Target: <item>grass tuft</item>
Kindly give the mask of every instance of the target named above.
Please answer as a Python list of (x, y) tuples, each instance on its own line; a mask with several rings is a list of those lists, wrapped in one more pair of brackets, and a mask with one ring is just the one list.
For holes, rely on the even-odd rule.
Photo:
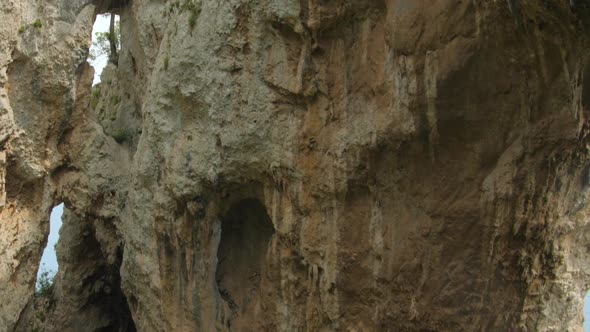
[(41, 29), (42, 25), (42, 23), (40, 19), (36, 19), (33, 24), (33, 28), (34, 27), (38, 29)]

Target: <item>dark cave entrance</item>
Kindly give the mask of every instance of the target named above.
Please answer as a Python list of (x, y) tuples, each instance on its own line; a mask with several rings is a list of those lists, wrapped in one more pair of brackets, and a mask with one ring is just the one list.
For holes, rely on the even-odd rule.
[(233, 205), (222, 219), (221, 232), (221, 237), (217, 254), (218, 260), (216, 275), (217, 284), (222, 298), (229, 304), (230, 309), (235, 312), (238, 307), (243, 311), (257, 296), (261, 281), (262, 269), (270, 240), (274, 233), (274, 227), (263, 204), (255, 199), (245, 199)]
[[(14, 330), (19, 331), (45, 330), (52, 331), (62, 327), (69, 331), (120, 332), (135, 332), (136, 328), (126, 295), (121, 288), (121, 276), (120, 271), (123, 260), (124, 247), (122, 243), (117, 243), (117, 231), (113, 220), (78, 215), (60, 203), (52, 211), (50, 220), (51, 228), (46, 252), (53, 255), (53, 263), (46, 263), (40, 273), (34, 297), (22, 313)], [(38, 317), (45, 317), (41, 322)], [(133, 305), (133, 295), (130, 301)], [(44, 320), (46, 325), (40, 325)]]
[(114, 220), (88, 217), (78, 215), (65, 207), (62, 220), (62, 234), (57, 245), (58, 258), (63, 264), (63, 271), (59, 273), (56, 283), (61, 295), (57, 298), (58, 302), (68, 303), (69, 309), (63, 308), (68, 316), (62, 322), (77, 331), (111, 332), (135, 332), (136, 329), (126, 297), (121, 288), (121, 276), (120, 271), (123, 260), (124, 247), (122, 243), (117, 243), (117, 230), (114, 224)]
[(114, 265), (107, 265), (102, 267), (97, 273), (99, 284), (104, 286), (97, 292), (93, 302), (110, 318), (111, 322), (109, 325), (98, 330), (95, 332), (136, 332), (136, 327), (132, 317), (129, 305), (126, 297), (121, 288), (121, 279), (120, 272), (123, 256), (123, 247), (117, 248), (117, 257)]
[[(66, 299), (80, 305), (73, 311), (78, 317), (70, 317), (69, 322), (74, 329), (98, 332), (135, 332), (136, 328), (126, 296), (121, 287), (121, 276), (120, 272), (124, 253), (124, 245), (117, 242), (117, 230), (113, 219), (91, 218), (77, 215), (66, 209), (64, 214), (63, 223), (64, 234), (59, 241), (65, 241), (61, 246), (66, 269), (65, 273), (61, 274), (62, 290)], [(84, 317), (94, 317), (95, 322), (85, 321)]]
[[(57, 258), (64, 259), (64, 273), (59, 275), (64, 299), (77, 304), (72, 312), (77, 315), (66, 320), (74, 330), (101, 332), (135, 332), (136, 328), (131, 313), (126, 296), (122, 290), (120, 269), (123, 261), (124, 247), (121, 243), (115, 246), (110, 246), (116, 242), (116, 228), (113, 220), (79, 216), (65, 208), (62, 228), (64, 233), (58, 245), (58, 254), (65, 254)], [(88, 317), (92, 316), (93, 320), (87, 321)]]

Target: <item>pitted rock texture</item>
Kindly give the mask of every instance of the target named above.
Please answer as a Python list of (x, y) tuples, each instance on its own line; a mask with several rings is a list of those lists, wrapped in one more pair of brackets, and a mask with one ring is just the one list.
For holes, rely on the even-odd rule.
[[(0, 180), (0, 232), (0, 298), (15, 299), (0, 304), (0, 331), (40, 330), (161, 331), (581, 331), (583, 299), (590, 279), (588, 215), (590, 166), (589, 129), (590, 86), (589, 37), (590, 7), (580, 1), (550, 0), (471, 1), (381, 0), (310, 0), (54, 1), (50, 3), (4, 1), (0, 7)], [(99, 86), (91, 87), (93, 69), (85, 62), (94, 16), (100, 13), (120, 14), (122, 38), (118, 64), (106, 67)], [(33, 297), (35, 274), (48, 230), (49, 210), (61, 201), (68, 211), (57, 250), (60, 267), (50, 305)], [(38, 18), (43, 24), (40, 29), (30, 25)]]

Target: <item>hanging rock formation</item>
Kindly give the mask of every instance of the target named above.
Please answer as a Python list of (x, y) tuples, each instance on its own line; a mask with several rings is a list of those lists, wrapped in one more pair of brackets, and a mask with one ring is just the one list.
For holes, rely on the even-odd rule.
[[(590, 137), (590, 43), (590, 7), (581, 1), (551, 0), (492, 1), (360, 0), (224, 0), (112, 1), (72, 0), (36, 1), (1, 0), (0, 9), (0, 299), (0, 331), (581, 331), (583, 299), (590, 279)], [(122, 41), (118, 64), (106, 67), (99, 86), (92, 88), (93, 68), (86, 62), (94, 17), (102, 13), (120, 14)], [(60, 268), (49, 300), (34, 296), (36, 273), (49, 230), (49, 212), (62, 201), (67, 208), (57, 250)]]

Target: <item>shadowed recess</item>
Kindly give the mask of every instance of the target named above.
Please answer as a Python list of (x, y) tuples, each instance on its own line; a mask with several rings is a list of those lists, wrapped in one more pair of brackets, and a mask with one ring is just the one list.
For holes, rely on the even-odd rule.
[(216, 278), (221, 296), (233, 311), (239, 309), (244, 310), (256, 297), (260, 283), (262, 263), (264, 261), (270, 239), (274, 233), (273, 224), (264, 207), (257, 199), (245, 199), (232, 206), (222, 220), (222, 227), (221, 238), (218, 251), (218, 263)]

